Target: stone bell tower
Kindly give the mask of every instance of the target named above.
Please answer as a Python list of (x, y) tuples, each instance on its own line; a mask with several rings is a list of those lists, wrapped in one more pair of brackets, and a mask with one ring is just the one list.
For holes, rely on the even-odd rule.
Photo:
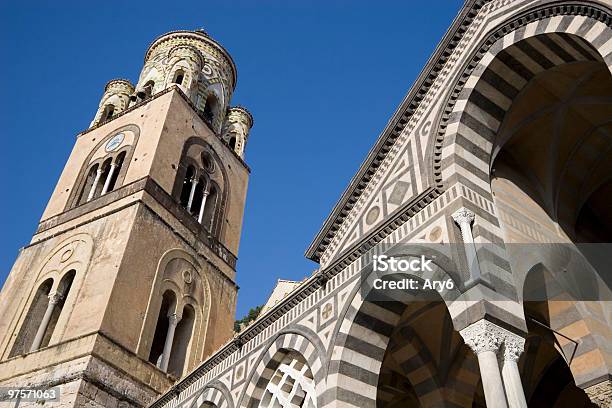
[(157, 38), (146, 51), (144, 65), (136, 86), (123, 79), (109, 81), (90, 127), (79, 135), (31, 242), (22, 248), (0, 296), (0, 386), (25, 387), (59, 387), (61, 406), (137, 407), (146, 405), (232, 336), (236, 296), (235, 271), (249, 172), (244, 160), (244, 148), (253, 120), (247, 109), (229, 107), (236, 82), (236, 66), (226, 50), (202, 31), (175, 31)]

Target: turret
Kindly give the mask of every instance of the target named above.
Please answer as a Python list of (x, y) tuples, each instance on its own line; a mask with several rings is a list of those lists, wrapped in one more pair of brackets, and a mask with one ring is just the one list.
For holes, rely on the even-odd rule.
[(243, 107), (237, 106), (228, 109), (225, 121), (223, 125), (222, 138), (241, 158), (244, 158), (244, 151), (250, 130), (253, 125), (253, 118), (249, 111)]
[(95, 116), (91, 124), (93, 126), (111, 119), (112, 117), (125, 110), (129, 106), (130, 98), (134, 91), (134, 87), (128, 80), (122, 79), (113, 79), (106, 84), (104, 93)]

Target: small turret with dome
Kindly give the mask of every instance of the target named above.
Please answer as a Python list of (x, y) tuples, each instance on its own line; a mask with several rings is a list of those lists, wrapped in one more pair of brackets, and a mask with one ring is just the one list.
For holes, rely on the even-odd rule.
[(115, 115), (127, 109), (130, 103), (130, 98), (134, 91), (134, 87), (129, 80), (123, 79), (113, 79), (106, 84), (104, 93), (93, 121), (92, 121), (91, 126), (93, 126), (111, 119)]

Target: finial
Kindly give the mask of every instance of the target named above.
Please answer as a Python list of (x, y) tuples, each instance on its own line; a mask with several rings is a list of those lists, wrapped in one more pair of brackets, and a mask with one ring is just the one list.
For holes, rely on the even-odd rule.
[(207, 37), (209, 37), (208, 33), (206, 32), (204, 28), (199, 28), (195, 30), (195, 32), (200, 33)]

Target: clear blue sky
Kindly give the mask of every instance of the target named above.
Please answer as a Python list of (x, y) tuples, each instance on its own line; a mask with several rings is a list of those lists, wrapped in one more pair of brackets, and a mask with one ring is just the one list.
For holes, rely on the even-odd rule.
[(462, 1), (271, 1), (148, 1), (136, 2), (57, 2), (5, 1), (0, 4), (1, 82), (0, 121), (3, 148), (0, 162), (2, 231), (0, 238), (0, 283), (4, 281), (21, 247), (29, 241), (71, 149), (77, 133), (87, 128), (95, 112), (106, 82), (113, 78), (127, 78), (136, 83), (148, 44), (159, 35), (171, 30), (203, 28), (229, 51), (238, 67), (238, 84), (232, 103), (246, 106), (254, 114), (255, 122), (245, 157), (252, 169), (238, 264), (238, 316), (264, 302), (278, 278), (301, 280), (318, 266), (302, 255), (337, 200), (459, 10)]

